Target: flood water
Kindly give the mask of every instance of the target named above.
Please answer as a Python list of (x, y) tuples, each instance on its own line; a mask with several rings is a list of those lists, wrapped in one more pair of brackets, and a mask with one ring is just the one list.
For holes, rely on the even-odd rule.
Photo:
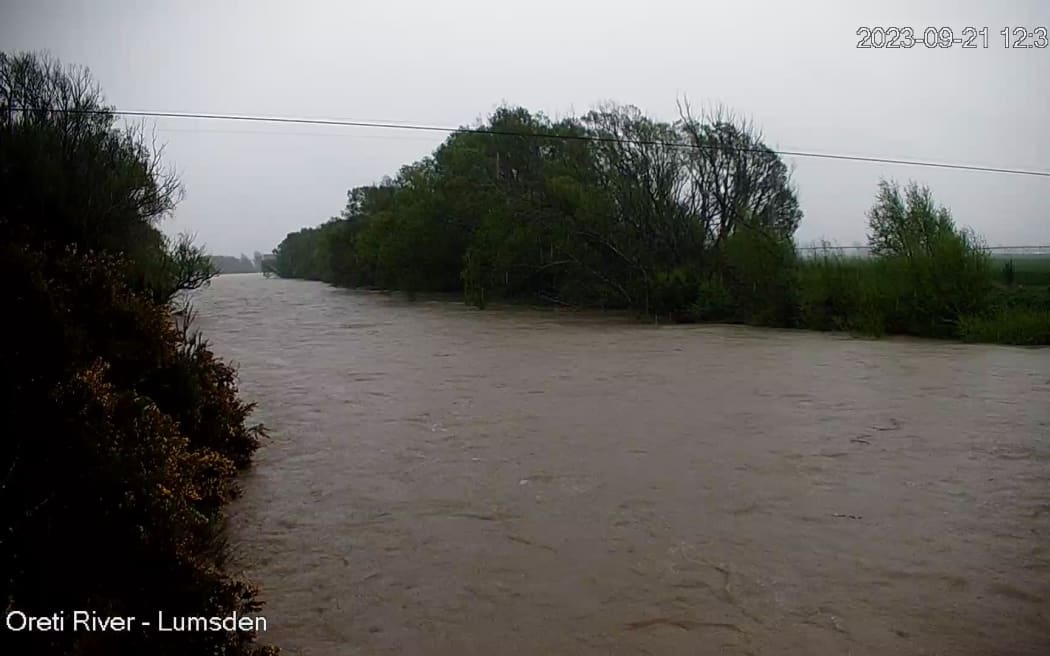
[(239, 364), (243, 391), (271, 432), (231, 512), (232, 535), (248, 576), (262, 587), (269, 629), (263, 638), (294, 654), (1047, 654), (1050, 642), (1050, 351), (901, 339), (873, 341), (817, 333), (720, 326), (652, 326), (594, 314), (518, 308), (477, 311), (459, 303), (405, 300), (306, 282), (238, 275), (221, 277), (198, 295), (199, 324), (220, 355)]

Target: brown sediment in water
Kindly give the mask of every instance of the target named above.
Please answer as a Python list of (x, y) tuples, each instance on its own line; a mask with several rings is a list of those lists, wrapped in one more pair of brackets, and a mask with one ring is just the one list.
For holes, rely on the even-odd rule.
[(902, 339), (872, 341), (825, 334), (718, 326), (651, 326), (608, 316), (517, 308), (480, 312), (451, 302), (410, 302), (303, 282), (237, 276), (217, 279), (198, 299), (202, 328), (220, 354), (239, 363), (243, 389), (271, 430), (230, 521), (248, 575), (263, 586), (269, 630), (265, 637), (295, 654), (681, 653), (1044, 654), (1050, 645), (1050, 351)]

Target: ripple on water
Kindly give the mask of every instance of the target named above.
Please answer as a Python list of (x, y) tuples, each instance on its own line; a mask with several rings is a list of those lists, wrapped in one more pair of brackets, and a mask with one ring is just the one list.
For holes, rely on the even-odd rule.
[(272, 431), (232, 511), (231, 524), (238, 551), (268, 601), (269, 639), (306, 654), (671, 653), (1050, 654), (1050, 559), (1044, 537), (1050, 532), (1049, 351), (896, 339), (869, 342), (836, 335), (717, 326), (652, 327), (618, 317), (520, 308), (479, 312), (457, 303), (407, 303), (395, 297), (333, 289), (314, 283), (231, 275), (196, 295), (202, 327), (220, 354), (241, 364), (242, 387)]

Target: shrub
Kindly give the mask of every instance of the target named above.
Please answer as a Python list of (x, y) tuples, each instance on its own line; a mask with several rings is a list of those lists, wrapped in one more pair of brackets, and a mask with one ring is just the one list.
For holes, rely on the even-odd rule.
[(1003, 281), (1006, 285), (1011, 286), (1015, 283), (1016, 277), (1015, 265), (1012, 259), (1004, 263), (1002, 271), (1003, 271)]
[(700, 283), (698, 287), (697, 300), (689, 307), (688, 314), (689, 318), (696, 321), (731, 321), (736, 319), (736, 307), (732, 296), (720, 277), (714, 276)]
[(699, 281), (694, 269), (682, 266), (668, 271), (660, 271), (655, 274), (651, 294), (651, 311), (657, 315), (666, 315), (676, 318), (688, 319), (688, 312), (683, 312), (698, 300)]
[[(222, 572), (226, 551), (220, 534), (221, 506), (237, 494), (236, 469), (247, 462), (262, 432), (243, 423), (251, 407), (237, 399), (232, 370), (214, 358), (201, 341), (190, 341), (176, 327), (169, 307), (131, 289), (119, 274), (124, 270), (118, 258), (66, 249), (61, 255), (42, 253), (24, 245), (5, 243), (0, 250), (0, 273), (9, 291), (8, 308), (17, 321), (4, 322), (0, 338), (8, 347), (0, 355), (1, 422), (0, 469), (6, 473), (0, 519), (5, 538), (0, 542), (0, 593), (7, 608), (45, 615), (60, 609), (88, 609), (103, 614), (148, 617), (161, 610), (169, 614), (214, 615), (258, 610), (251, 586)], [(154, 633), (140, 630), (129, 633), (19, 633), (17, 653), (114, 654), (253, 653), (253, 635), (242, 633)]]
[(761, 325), (793, 325), (797, 312), (796, 283), (796, 252), (791, 240), (750, 221), (745, 221), (739, 225), (726, 240), (718, 262), (723, 283), (732, 299), (735, 318), (746, 323)]
[(970, 231), (957, 228), (947, 208), (937, 205), (928, 189), (911, 182), (902, 192), (896, 183), (882, 181), (875, 204), (869, 212), (870, 244), (882, 266), (889, 292), (895, 299), (895, 306), (887, 325), (889, 331), (936, 337), (956, 336), (959, 318), (979, 311), (984, 305), (991, 290), (992, 273), (990, 256), (977, 236)]
[(1050, 345), (1050, 310), (1041, 309), (1011, 308), (1013, 309), (1003, 309), (990, 316), (966, 316), (961, 319), (959, 329), (960, 337), (966, 341), (981, 342), (989, 342), (1019, 345)]
[(819, 330), (849, 330), (860, 308), (860, 278), (865, 268), (870, 269), (870, 263), (857, 259), (847, 259), (840, 255), (826, 252), (819, 257), (800, 261), (797, 274), (799, 303), (798, 322), (802, 327)]
[[(44, 615), (71, 609), (147, 617), (161, 610), (174, 615), (221, 615), (258, 609), (251, 586), (225, 573), (226, 548), (221, 531), (221, 506), (237, 494), (236, 469), (247, 464), (263, 431), (245, 423), (252, 407), (238, 399), (233, 370), (214, 357), (204, 342), (176, 327), (170, 301), (177, 292), (204, 284), (213, 273), (205, 254), (187, 238), (168, 240), (156, 225), (173, 210), (182, 189), (140, 128), (120, 128), (86, 69), (64, 68), (48, 56), (0, 54), (0, 106), (17, 109), (0, 115), (0, 277), (4, 280), (9, 321), (0, 324), (0, 473), (0, 596), (6, 609)], [(221, 654), (237, 656), (258, 651), (250, 634), (238, 632), (155, 633), (138, 630), (129, 633), (27, 632), (14, 634), (13, 654)]]

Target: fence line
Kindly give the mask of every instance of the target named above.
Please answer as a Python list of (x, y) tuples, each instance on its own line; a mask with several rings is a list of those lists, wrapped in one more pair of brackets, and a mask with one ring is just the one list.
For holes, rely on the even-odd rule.
[[(993, 255), (1043, 255), (1050, 256), (1050, 245), (1005, 245), (1003, 246), (992, 246), (985, 248)], [(799, 251), (807, 254), (820, 253), (830, 253), (851, 254), (866, 256), (871, 254), (871, 246), (862, 246), (822, 245), (818, 246), (799, 246), (795, 248)]]

